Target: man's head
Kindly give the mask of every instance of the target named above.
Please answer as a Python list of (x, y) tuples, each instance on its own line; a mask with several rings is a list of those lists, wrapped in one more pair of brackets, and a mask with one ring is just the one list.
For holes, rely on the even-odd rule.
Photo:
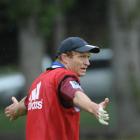
[(83, 39), (79, 37), (69, 37), (67, 38), (61, 42), (61, 43), (57, 50), (57, 56), (61, 55), (60, 54), (72, 51), (80, 52), (84, 52), (97, 53), (100, 51), (99, 47), (91, 45), (90, 45)]
[(90, 65), (89, 61), (90, 53), (98, 53), (100, 51), (99, 47), (91, 45), (89, 45), (86, 41), (81, 38), (77, 37), (70, 37), (62, 41), (57, 51), (57, 58), (64, 64), (66, 68), (74, 72), (79, 76), (81, 76), (85, 75), (87, 67)]

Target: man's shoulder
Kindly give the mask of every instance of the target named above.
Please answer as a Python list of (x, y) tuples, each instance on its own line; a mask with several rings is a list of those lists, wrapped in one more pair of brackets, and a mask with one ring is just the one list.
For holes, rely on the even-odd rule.
[[(70, 71), (70, 70), (63, 68), (62, 69), (60, 68), (59, 70), (57, 70), (56, 75), (58, 75), (58, 78), (61, 79), (62, 81), (66, 79), (72, 79), (76, 81), (80, 82), (80, 80), (79, 79), (78, 76), (73, 71)], [(59, 71), (59, 72), (58, 72)]]
[(56, 73), (60, 73), (64, 75), (71, 75), (77, 77), (77, 75), (72, 71), (65, 68), (57, 68), (56, 71)]

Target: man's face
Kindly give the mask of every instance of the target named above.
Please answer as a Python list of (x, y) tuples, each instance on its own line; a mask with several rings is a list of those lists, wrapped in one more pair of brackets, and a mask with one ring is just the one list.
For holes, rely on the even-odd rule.
[(89, 60), (90, 54), (89, 52), (80, 53), (78, 52), (72, 52), (72, 56), (70, 57), (71, 56), (67, 56), (67, 61), (66, 68), (74, 72), (79, 76), (84, 76), (86, 73), (86, 71), (88, 67), (90, 64)]

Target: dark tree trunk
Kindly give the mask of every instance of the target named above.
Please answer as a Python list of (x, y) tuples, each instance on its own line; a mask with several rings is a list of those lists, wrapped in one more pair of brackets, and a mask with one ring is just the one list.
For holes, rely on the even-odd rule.
[(26, 83), (27, 89), (31, 84), (32, 82), (35, 78), (37, 76), (41, 73), (41, 65), (42, 59), (44, 55), (44, 41), (43, 39), (37, 31), (36, 23), (35, 22), (34, 18), (30, 18), (26, 23), (27, 24), (20, 24), (19, 29), (19, 38), (20, 54), (20, 58), (21, 70), (25, 76), (26, 78)]

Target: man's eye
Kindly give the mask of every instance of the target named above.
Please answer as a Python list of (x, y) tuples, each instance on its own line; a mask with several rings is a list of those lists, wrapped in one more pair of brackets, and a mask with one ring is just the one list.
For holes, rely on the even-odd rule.
[(80, 56), (80, 58), (86, 58), (90, 59), (90, 56)]
[(85, 56), (80, 56), (80, 58), (85, 58)]

